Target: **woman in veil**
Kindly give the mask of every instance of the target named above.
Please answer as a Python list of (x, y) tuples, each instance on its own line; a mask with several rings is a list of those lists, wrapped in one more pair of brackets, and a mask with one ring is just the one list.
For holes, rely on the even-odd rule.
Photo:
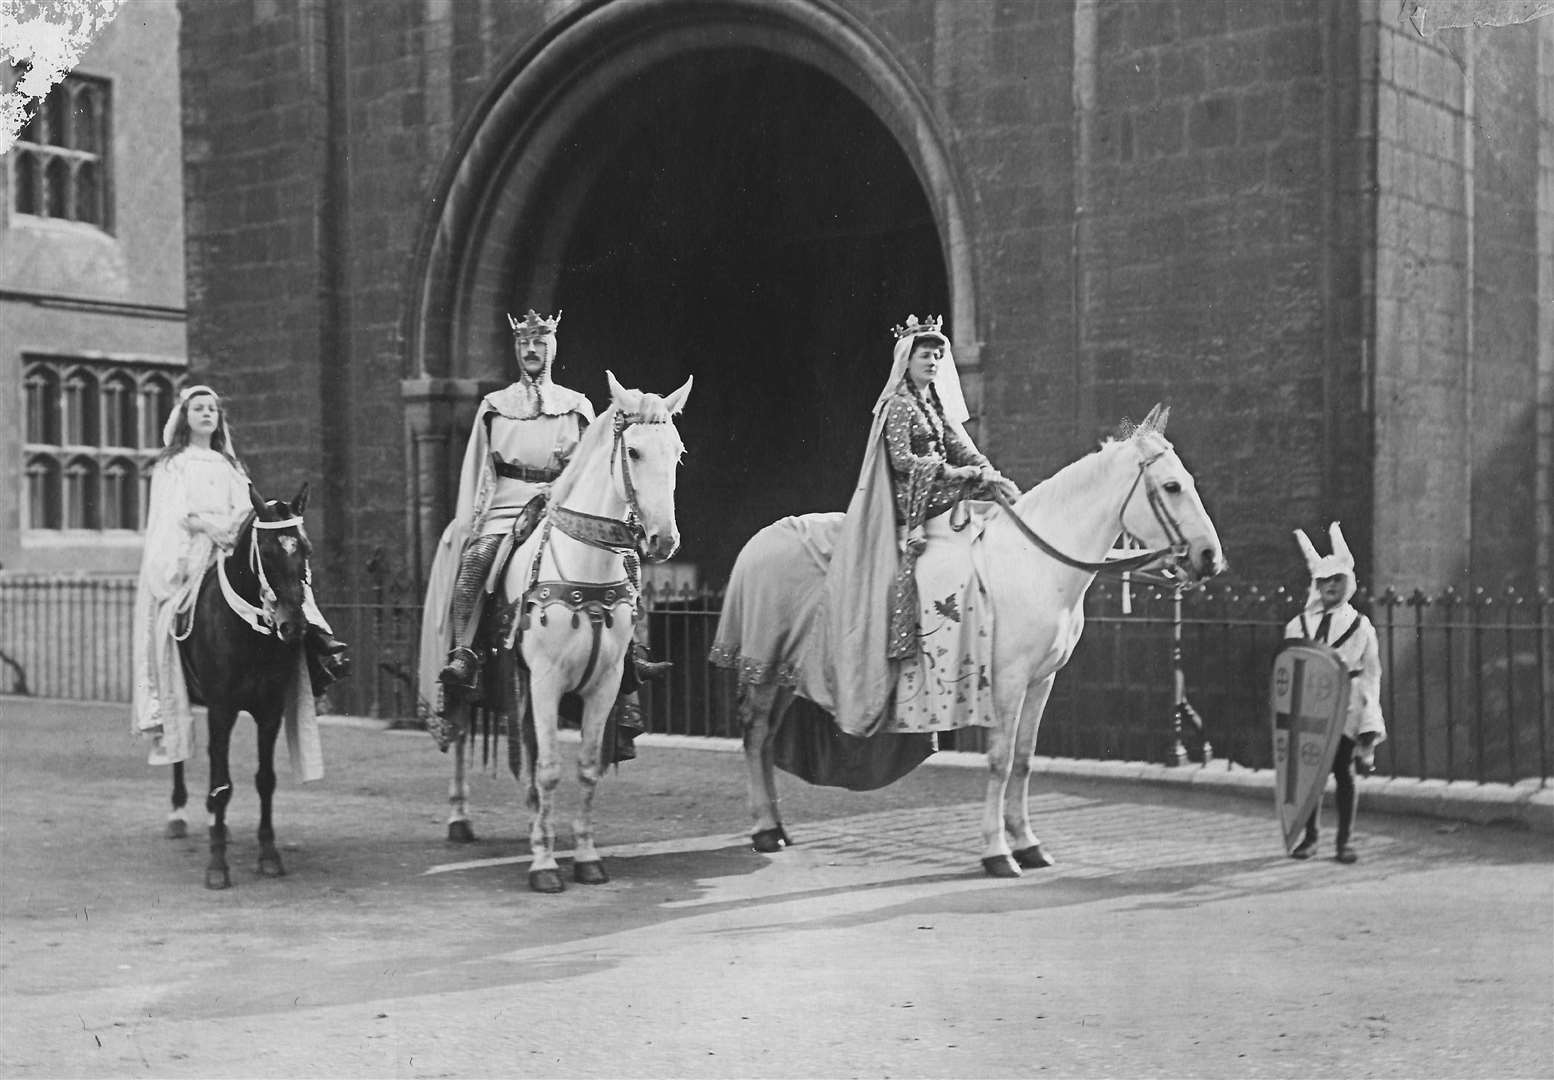
[(917, 650), (918, 599), (914, 576), (916, 559), (930, 541), (928, 525), (965, 498), (986, 498), (999, 491), (1012, 499), (1019, 489), (994, 468), (963, 429), (969, 415), (942, 318), (909, 318), (896, 328), (891, 371), (876, 402), (858, 483), (848, 506), (827, 578), (823, 629), (806, 659), (805, 692), (833, 714), (842, 732), (863, 736), (874, 734), (884, 723), (899, 663)]

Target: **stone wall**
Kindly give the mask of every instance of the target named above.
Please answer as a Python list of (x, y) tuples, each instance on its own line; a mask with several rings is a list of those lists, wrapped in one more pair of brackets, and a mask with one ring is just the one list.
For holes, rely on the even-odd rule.
[(1548, 342), (1554, 333), (1547, 297), (1539, 308), (1539, 190), (1548, 191), (1548, 160), (1540, 164), (1540, 138), (1549, 139), (1548, 74), (1537, 59), (1554, 34), (1545, 19), (1536, 24), (1473, 30), (1445, 30), (1425, 40), (1406, 23), (1381, 26), (1377, 79), (1378, 124), (1375, 366), (1376, 478), (1377, 582), (1530, 586), (1535, 582), (1539, 543), (1547, 544), (1548, 495), (1536, 496), (1540, 468), (1547, 473), (1547, 432), (1540, 452), (1536, 403), (1549, 394)]
[[(943, 236), (946, 252), (969, 254), (974, 327), (954, 327), (984, 446), (1009, 473), (1029, 484), (1094, 446), (1096, 436), (1163, 399), (1174, 405), (1171, 433), (1198, 479), (1240, 577), (1286, 583), (1302, 574), (1289, 529), (1342, 518), (1367, 576), (1437, 587), (1468, 569), (1491, 581), (1526, 573), (1535, 553), (1513, 526), (1534, 491), (1532, 402), (1539, 395), (1536, 227), (1538, 168), (1537, 39), (1524, 28), (1475, 32), (1477, 118), (1469, 168), (1461, 74), (1448, 33), (1427, 42), (1376, 0), (941, 3), (845, 0), (819, 5), (878, 46), (952, 153), (950, 184), (964, 200), (964, 234)], [(185, 124), (189, 155), (191, 346), (195, 366), (230, 387), (249, 462), (268, 488), (322, 480), (314, 532), (346, 594), (356, 568), (373, 558), (417, 572), (402, 380), (417, 379), (408, 322), (439, 184), (450, 175), (449, 149), (478, 125), (498, 93), (558, 29), (609, 5), (388, 0), (344, 5), (312, 0), (204, 0), (184, 5)], [(442, 419), (451, 459), (463, 448), (458, 409), (439, 407)], [(489, 277), (463, 282), (454, 306), (505, 286)], [(468, 377), (466, 361), (431, 375)], [(751, 17), (782, 18), (750, 3)]]

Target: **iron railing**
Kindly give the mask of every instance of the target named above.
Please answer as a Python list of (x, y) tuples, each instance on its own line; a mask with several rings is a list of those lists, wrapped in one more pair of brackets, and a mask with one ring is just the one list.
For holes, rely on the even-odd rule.
[[(1438, 594), (1386, 592), (1354, 601), (1376, 623), (1383, 670), (1383, 707), (1390, 735), (1377, 754), (1378, 769), (1388, 775), (1491, 782), (1548, 781), (1554, 768), (1550, 713), (1554, 703), (1554, 603), (1546, 592), (1447, 590)], [(1069, 664), (1058, 677), (1042, 726), (1037, 752), (1055, 757), (1176, 761), (1173, 641), (1175, 598), (1169, 590), (1133, 586), (1125, 610), (1120, 583), (1102, 580), (1087, 595), (1087, 629)], [(1304, 603), (1304, 591), (1213, 584), (1185, 595), (1180, 608), (1181, 662), (1188, 699), (1203, 728), (1183, 733), (1187, 751), (1196, 760), (1207, 754), (1252, 768), (1272, 765), (1271, 731), (1266, 716), (1269, 674), (1287, 618)], [(130, 695), (130, 620), (135, 582), (124, 577), (0, 577), (0, 693), (128, 702)], [(644, 688), (644, 713), (653, 732), (737, 737), (732, 679), (707, 661), (721, 606), (720, 592), (664, 585), (647, 589), (647, 637), (655, 657), (675, 662), (665, 681)], [(329, 709), (414, 723), (421, 598), (414, 586), (374, 572), (370, 590), (354, 603), (323, 604), (337, 635), (351, 643), (356, 673), (330, 690)], [(960, 749), (982, 749), (983, 732), (968, 729), (944, 741)]]
[(129, 702), (132, 676), (131, 629), (135, 589), (134, 577), (72, 575), (6, 576), (0, 576), (0, 694)]

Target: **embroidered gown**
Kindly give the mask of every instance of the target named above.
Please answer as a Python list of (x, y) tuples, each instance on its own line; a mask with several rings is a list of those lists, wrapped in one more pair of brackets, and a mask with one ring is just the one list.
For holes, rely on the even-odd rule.
[[(888, 404), (884, 430), (898, 529), (907, 540), (922, 538), (925, 522), (943, 513), (978, 486), (974, 481), (952, 480), (943, 476), (947, 467), (991, 465), (963, 433), (946, 422), (934, 407), (904, 381)], [(915, 653), (918, 624), (918, 597), (913, 575), (916, 553), (904, 543), (892, 595), (888, 656), (895, 660)]]

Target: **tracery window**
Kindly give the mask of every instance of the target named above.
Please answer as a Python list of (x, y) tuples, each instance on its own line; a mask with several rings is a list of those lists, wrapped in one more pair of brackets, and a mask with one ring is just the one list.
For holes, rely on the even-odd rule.
[[(11, 174), (12, 210), (19, 215), (81, 222), (109, 229), (109, 159), (110, 87), (106, 81), (70, 73), (54, 86), (21, 131), (9, 158)], [(5, 90), (12, 88), (23, 70), (7, 65), (0, 67)]]
[(143, 528), (152, 466), (161, 447), (161, 428), (186, 377), (178, 365), (139, 361), (113, 361), (25, 354), (24, 358), (25, 442), (23, 450), (26, 488), (24, 529), (85, 531), (137, 530)]

